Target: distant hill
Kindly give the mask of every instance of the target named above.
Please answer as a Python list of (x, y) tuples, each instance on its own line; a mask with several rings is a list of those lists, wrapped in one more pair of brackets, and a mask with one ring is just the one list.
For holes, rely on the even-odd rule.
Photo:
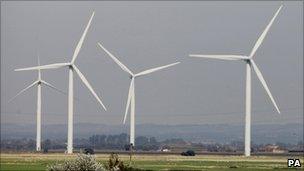
[[(208, 143), (209, 142), (227, 143), (233, 141), (243, 141), (244, 129), (244, 125), (213, 124), (195, 125), (166, 125), (146, 124), (136, 125), (136, 136), (142, 135), (151, 137), (155, 137), (159, 140), (174, 138), (182, 138), (187, 141)], [(259, 125), (253, 125), (252, 130), (252, 141), (255, 143), (274, 143), (278, 142), (289, 143), (296, 143), (302, 140), (303, 142), (303, 124), (263, 124)], [(109, 125), (85, 123), (76, 123), (74, 126), (74, 138), (86, 138), (94, 134), (112, 134), (129, 133), (129, 127), (122, 125)], [(27, 124), (1, 124), (1, 139), (16, 138), (35, 138), (36, 126)], [(49, 138), (52, 139), (65, 139), (67, 132), (67, 125), (62, 124), (58, 125), (44, 125), (42, 129), (42, 135), (43, 139)]]

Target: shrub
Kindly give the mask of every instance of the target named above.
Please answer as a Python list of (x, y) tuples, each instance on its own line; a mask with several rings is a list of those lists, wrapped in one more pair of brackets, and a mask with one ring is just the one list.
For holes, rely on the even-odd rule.
[(117, 171), (121, 170), (125, 167), (122, 161), (121, 162), (117, 154), (112, 153), (110, 156), (108, 161), (106, 165), (105, 166), (106, 170), (111, 171)]
[(108, 171), (139, 171), (142, 169), (137, 169), (132, 167), (128, 165), (125, 165), (119, 158), (117, 154), (112, 153), (110, 156), (108, 161), (106, 165), (105, 164), (105, 169)]
[(47, 166), (47, 171), (103, 171), (105, 170), (102, 165), (95, 160), (95, 158), (90, 155), (80, 154), (79, 154), (75, 160), (68, 160), (61, 164), (56, 164)]
[(141, 169), (137, 169), (124, 164), (119, 158), (117, 154), (111, 154), (108, 161), (105, 166), (104, 166), (96, 161), (94, 157), (90, 155), (80, 154), (79, 154), (75, 160), (67, 160), (63, 163), (59, 163), (52, 165), (47, 166), (47, 171), (141, 171)]

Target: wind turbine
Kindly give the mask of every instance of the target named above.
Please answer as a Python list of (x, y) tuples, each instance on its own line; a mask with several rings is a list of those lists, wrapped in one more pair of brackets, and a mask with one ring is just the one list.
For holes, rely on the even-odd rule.
[(117, 64), (121, 67), (121, 69), (128, 73), (131, 80), (127, 101), (125, 113), (124, 117), (123, 122), (125, 125), (126, 118), (129, 110), (129, 106), (131, 105), (130, 112), (130, 141), (131, 149), (135, 144), (135, 78), (157, 71), (176, 65), (180, 63), (181, 62), (178, 62), (170, 64), (163, 66), (150, 69), (135, 74), (130, 70), (122, 63), (112, 54), (105, 48), (103, 47), (101, 43), (98, 43), (99, 47), (111, 57), (115, 62)]
[(69, 72), (69, 82), (68, 103), (68, 127), (67, 148), (67, 153), (71, 154), (72, 152), (73, 154), (73, 93), (74, 95), (73, 88), (73, 84), (74, 72), (77, 72), (76, 73), (82, 81), (92, 94), (97, 100), (100, 103), (104, 110), (106, 110), (106, 108), (99, 97), (98, 96), (94, 91), (92, 87), (88, 81), (75, 64), (75, 61), (78, 55), (83, 43), (88, 30), (91, 24), (91, 22), (94, 16), (95, 12), (93, 12), (85, 29), (74, 51), (74, 53), (72, 59), (69, 63), (57, 63), (46, 65), (33, 67), (18, 69), (15, 70), (18, 71), (30, 70), (49, 69), (55, 69), (64, 67), (68, 68)]
[[(22, 90), (8, 101), (10, 102), (14, 100), (14, 99), (20, 95), (25, 92), (29, 89), (35, 86), (37, 86), (37, 121), (36, 130), (37, 128), (36, 137), (36, 151), (40, 151), (41, 149), (41, 85), (44, 85), (53, 89), (64, 94), (65, 93), (61, 91), (51, 84), (41, 79), (41, 71), (39, 68), (38, 73), (38, 77), (36, 81), (35, 81), (31, 84)], [(40, 62), (39, 57), (38, 55), (38, 66), (40, 66)]]
[(268, 87), (264, 78), (263, 77), (261, 72), (256, 64), (253, 59), (253, 57), (263, 41), (272, 24), (279, 13), (283, 5), (281, 5), (259, 38), (256, 42), (249, 56), (239, 55), (202, 55), (192, 54), (188, 55), (191, 57), (208, 58), (216, 59), (231, 60), (241, 60), (245, 62), (246, 64), (246, 107), (245, 128), (245, 156), (250, 156), (251, 128), (251, 70), (253, 67), (253, 69), (257, 75), (257, 76), (267, 93), (278, 113), (280, 113), (280, 111)]

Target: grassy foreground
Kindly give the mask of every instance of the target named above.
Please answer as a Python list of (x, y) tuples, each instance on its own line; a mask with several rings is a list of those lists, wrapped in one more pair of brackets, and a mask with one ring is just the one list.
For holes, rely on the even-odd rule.
[[(265, 170), (290, 170), (290, 168), (287, 168), (287, 157), (281, 156), (253, 156), (248, 158), (241, 156), (226, 156), (204, 155), (200, 155), (193, 157), (187, 157), (175, 155), (134, 155), (133, 158), (133, 162), (132, 166), (143, 169), (152, 170), (194, 170), (229, 171), (233, 170), (244, 171), (252, 171), (256, 170), (260, 171)], [(24, 171), (28, 171), (45, 170), (47, 165), (53, 163), (60, 162), (71, 159), (76, 157), (76, 154), (72, 155), (58, 154), (44, 154), (26, 153), (21, 154), (1, 154), (1, 165), (0, 170), (6, 171), (13, 170)], [(95, 156), (99, 162), (104, 163), (108, 160), (109, 155), (103, 154), (99, 154)], [(129, 164), (129, 155), (118, 155), (123, 160), (125, 164)], [(301, 163), (304, 158), (300, 157)], [(303, 170), (303, 167), (299, 170)]]

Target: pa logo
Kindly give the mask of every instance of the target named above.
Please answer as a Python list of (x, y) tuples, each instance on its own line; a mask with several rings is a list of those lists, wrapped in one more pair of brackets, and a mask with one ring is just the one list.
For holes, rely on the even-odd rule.
[(288, 159), (287, 165), (289, 166), (287, 167), (301, 167), (301, 163), (299, 159)]

